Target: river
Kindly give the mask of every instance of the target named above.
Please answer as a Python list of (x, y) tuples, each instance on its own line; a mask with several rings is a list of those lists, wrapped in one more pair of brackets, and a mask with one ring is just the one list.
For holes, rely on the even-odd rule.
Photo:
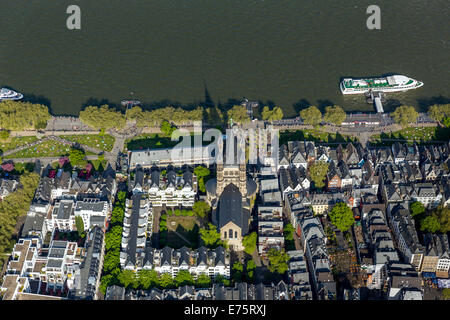
[[(79, 0), (16, 0), (12, 1), (0, 0), (2, 15), (0, 22), (0, 85), (10, 87), (25, 94), (26, 100), (45, 103), (50, 106), (52, 113), (76, 115), (84, 105), (105, 103), (118, 104), (121, 99), (133, 96), (151, 107), (168, 104), (193, 106), (208, 99), (223, 105), (245, 97), (261, 101), (265, 104), (282, 106), (285, 116), (294, 117), (302, 107), (310, 104), (322, 107), (332, 104), (342, 105), (348, 111), (372, 111), (374, 107), (366, 103), (362, 97), (343, 97), (339, 90), (339, 82), (342, 77), (376, 76), (391, 73), (403, 74), (424, 82), (423, 88), (404, 93), (388, 95), (387, 111), (400, 104), (413, 105), (423, 109), (429, 104), (449, 101), (450, 67), (450, 2), (446, 0), (398, 0), (394, 1), (328, 0), (307, 1), (293, 0)], [(76, 3), (81, 9), (81, 30), (67, 30), (66, 25), (66, 7)], [(377, 4), (381, 9), (381, 30), (368, 30), (366, 8), (371, 4)]]

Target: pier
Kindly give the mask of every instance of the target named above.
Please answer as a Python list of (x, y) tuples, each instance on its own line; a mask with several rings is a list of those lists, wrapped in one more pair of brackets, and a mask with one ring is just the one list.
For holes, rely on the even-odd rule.
[(384, 111), (382, 103), (387, 101), (386, 100), (384, 94), (382, 91), (370, 91), (366, 93), (365, 94), (367, 103), (374, 104), (377, 113), (384, 113)]

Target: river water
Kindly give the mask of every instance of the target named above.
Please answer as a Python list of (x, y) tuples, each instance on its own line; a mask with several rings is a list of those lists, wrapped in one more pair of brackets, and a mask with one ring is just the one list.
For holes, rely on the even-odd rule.
[[(342, 77), (376, 76), (391, 73), (403, 74), (425, 82), (424, 87), (405, 93), (391, 94), (387, 109), (399, 104), (408, 104), (423, 108), (435, 102), (447, 102), (450, 97), (450, 2), (446, 0), (398, 0), (394, 1), (334, 0), (300, 1), (295, 0), (71, 0), (0, 0), (2, 16), (0, 20), (0, 85), (8, 86), (25, 94), (27, 100), (46, 103), (55, 114), (76, 114), (85, 105), (106, 102), (117, 105), (121, 99), (133, 96), (150, 106), (170, 104), (191, 106), (209, 99), (222, 105), (244, 97), (283, 107), (286, 116), (295, 116), (302, 107), (309, 104), (320, 106), (338, 104), (349, 110), (373, 111), (373, 106), (366, 104), (362, 97), (343, 97), (339, 90), (339, 82)], [(81, 9), (81, 30), (67, 30), (66, 25), (66, 7), (76, 3)], [(366, 9), (372, 3), (381, 7), (381, 30), (368, 30), (366, 26)]]

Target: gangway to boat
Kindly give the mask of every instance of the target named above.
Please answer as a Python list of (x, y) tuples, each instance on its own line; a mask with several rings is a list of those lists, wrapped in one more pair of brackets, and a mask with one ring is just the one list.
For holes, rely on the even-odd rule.
[(365, 94), (367, 103), (373, 103), (378, 114), (379, 113), (384, 113), (384, 111), (382, 103), (386, 101), (385, 97), (382, 91), (373, 91), (371, 90)]

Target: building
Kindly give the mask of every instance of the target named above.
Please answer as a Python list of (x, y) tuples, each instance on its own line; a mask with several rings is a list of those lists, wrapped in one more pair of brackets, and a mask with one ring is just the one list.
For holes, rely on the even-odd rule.
[(230, 273), (230, 258), (229, 253), (223, 247), (219, 247), (213, 250), (203, 247), (193, 250), (186, 247), (175, 249), (166, 247), (162, 249), (147, 248), (145, 255), (143, 266), (143, 269), (154, 270), (161, 274), (162, 273), (170, 273), (174, 278), (180, 270), (185, 270), (192, 274), (196, 277), (201, 274), (207, 275), (213, 278), (219, 276), (219, 275), (229, 279)]
[(100, 201), (99, 199), (91, 198), (87, 198), (76, 202), (74, 212), (74, 216), (80, 216), (83, 220), (84, 230), (88, 230), (94, 226), (105, 227), (107, 217), (110, 211), (109, 205), (107, 201)]
[(326, 246), (327, 239), (320, 221), (317, 217), (307, 217), (301, 223), (301, 233), (300, 238), (304, 249), (305, 247), (305, 255), (308, 262), (308, 268), (312, 281), (312, 286), (316, 295), (319, 300), (332, 300), (336, 299), (336, 284), (333, 277), (327, 249)]
[(126, 208), (123, 226), (122, 240), (121, 245), (120, 262), (123, 269), (132, 270), (140, 270), (143, 266), (143, 259), (145, 255), (145, 250), (147, 246), (147, 235), (152, 234), (152, 224), (148, 223), (153, 220), (152, 208), (147, 198), (146, 200), (141, 193), (134, 193), (132, 198), (126, 200)]
[(74, 299), (87, 300), (93, 300), (97, 299), (97, 292), (100, 282), (103, 261), (104, 245), (104, 233), (102, 229), (95, 225), (90, 231), (87, 236), (86, 254), (76, 273), (76, 278), (73, 292), (69, 295)]
[(312, 291), (309, 279), (309, 273), (307, 268), (307, 264), (304, 254), (302, 250), (293, 250), (291, 251), (287, 251), (287, 253), (290, 257), (288, 274), (289, 278), (290, 296), (292, 300), (312, 300), (313, 298)]
[(138, 166), (145, 168), (150, 168), (156, 165), (160, 167), (166, 167), (170, 165), (177, 167), (180, 167), (184, 165), (197, 165), (201, 164), (208, 165), (214, 163), (215, 158), (213, 151), (214, 146), (190, 147), (176, 147), (172, 148), (162, 149), (152, 149), (136, 151), (129, 151), (129, 169), (134, 170)]
[(280, 206), (277, 207), (273, 206), (258, 206), (258, 250), (261, 257), (264, 258), (266, 257), (267, 253), (270, 249), (274, 249), (278, 251), (282, 250), (284, 247), (284, 236), (283, 231), (284, 231), (282, 215), (282, 207)]
[(406, 203), (394, 204), (390, 203), (387, 208), (387, 213), (390, 225), (394, 235), (398, 249), (406, 261), (412, 264), (418, 271), (420, 269), (425, 251), (425, 248), (420, 244), (416, 230), (409, 210), (409, 205)]

